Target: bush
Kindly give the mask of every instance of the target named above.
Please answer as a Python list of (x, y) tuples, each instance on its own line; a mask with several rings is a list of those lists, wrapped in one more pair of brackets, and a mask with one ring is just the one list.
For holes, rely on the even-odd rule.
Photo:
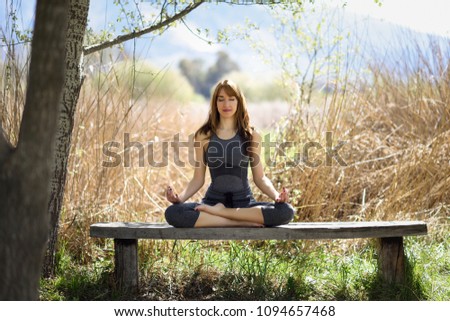
[(143, 99), (148, 100), (151, 98), (167, 101), (174, 101), (184, 103), (202, 100), (201, 96), (195, 93), (193, 88), (184, 76), (177, 71), (167, 69), (159, 69), (147, 62), (142, 60), (135, 61), (126, 59), (109, 66), (107, 70), (95, 75), (93, 81), (109, 82), (111, 86), (102, 86), (107, 90), (111, 90), (111, 87), (129, 88), (131, 96), (135, 99)]

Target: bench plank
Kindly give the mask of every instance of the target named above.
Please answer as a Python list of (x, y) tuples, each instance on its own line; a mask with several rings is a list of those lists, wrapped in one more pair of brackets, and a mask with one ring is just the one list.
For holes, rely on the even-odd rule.
[(292, 223), (270, 228), (251, 228), (245, 227), (221, 228), (176, 228), (164, 223), (117, 222), (100, 223), (92, 224), (90, 230), (90, 237), (124, 239), (175, 239), (198, 240), (281, 240), (304, 239), (339, 239), (362, 238), (379, 238), (398, 237), (414, 235), (427, 235), (427, 226), (425, 222), (417, 221), (399, 221), (381, 222), (373, 221), (371, 222), (332, 222)]

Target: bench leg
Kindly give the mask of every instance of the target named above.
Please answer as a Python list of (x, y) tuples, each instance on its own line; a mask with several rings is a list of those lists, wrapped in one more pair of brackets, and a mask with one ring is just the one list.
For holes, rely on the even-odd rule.
[(137, 251), (138, 245), (138, 239), (114, 239), (115, 255), (115, 276), (117, 284), (120, 290), (127, 292), (137, 292), (138, 288), (138, 255)]
[(403, 237), (389, 237), (379, 239), (379, 269), (381, 276), (385, 282), (390, 283), (401, 283), (404, 281), (405, 271), (405, 260), (403, 242)]

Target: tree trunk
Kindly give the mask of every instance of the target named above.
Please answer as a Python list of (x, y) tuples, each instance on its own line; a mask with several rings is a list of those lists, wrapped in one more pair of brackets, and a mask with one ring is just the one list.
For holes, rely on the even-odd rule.
[(50, 277), (54, 275), (56, 266), (55, 257), (56, 248), (59, 226), (59, 219), (64, 196), (64, 192), (68, 161), (70, 153), (71, 140), (74, 123), (74, 116), (79, 95), (82, 83), (83, 43), (87, 22), (89, 7), (89, 0), (69, 0), (70, 5), (68, 21), (68, 25), (66, 45), (66, 76), (64, 82), (64, 86), (55, 144), (55, 159), (53, 166), (51, 181), (51, 190), (48, 208), (50, 215), (50, 227), (46, 254), (44, 259), (43, 272), (43, 277)]
[(64, 79), (65, 44), (68, 6), (68, 1), (52, 0), (37, 0), (36, 13), (26, 100), (17, 148), (3, 148), (7, 145), (4, 136), (0, 134), (0, 160), (0, 229), (0, 300), (38, 300), (38, 289), (49, 224), (48, 206), (51, 168), (54, 154), (53, 150), (59, 106)]

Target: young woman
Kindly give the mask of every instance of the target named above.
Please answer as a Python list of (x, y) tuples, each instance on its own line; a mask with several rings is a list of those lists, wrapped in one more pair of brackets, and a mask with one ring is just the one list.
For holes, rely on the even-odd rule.
[[(294, 217), (294, 209), (288, 202), (289, 198), (287, 190), (283, 188), (279, 193), (274, 187), (272, 183), (264, 174), (263, 166), (260, 160), (261, 148), (261, 135), (250, 126), (245, 97), (236, 84), (229, 80), (225, 80), (218, 83), (211, 98), (209, 116), (207, 122), (195, 133), (195, 159), (198, 164), (195, 168), (193, 178), (179, 195), (169, 186), (166, 192), (166, 198), (173, 204), (166, 209), (165, 216), (168, 223), (176, 227), (207, 227), (248, 226), (259, 227), (286, 224)], [(248, 182), (247, 174), (250, 165), (255, 185), (275, 202), (256, 202), (254, 198)], [(208, 165), (210, 171), (211, 183), (201, 203), (187, 203), (185, 202), (203, 186), (205, 179), (205, 172)]]

